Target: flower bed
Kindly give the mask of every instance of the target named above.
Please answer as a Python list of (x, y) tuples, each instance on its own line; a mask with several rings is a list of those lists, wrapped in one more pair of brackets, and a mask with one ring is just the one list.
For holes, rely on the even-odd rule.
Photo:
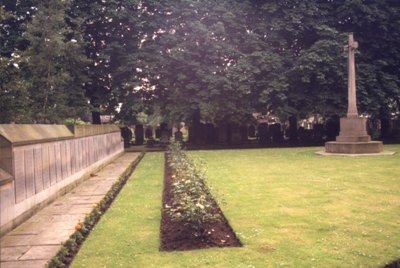
[(183, 250), (212, 247), (242, 246), (211, 194), (205, 182), (206, 178), (204, 170), (192, 161), (181, 148), (179, 144), (172, 144), (166, 154), (166, 159), (164, 180), (163, 206), (161, 226), (161, 250)]

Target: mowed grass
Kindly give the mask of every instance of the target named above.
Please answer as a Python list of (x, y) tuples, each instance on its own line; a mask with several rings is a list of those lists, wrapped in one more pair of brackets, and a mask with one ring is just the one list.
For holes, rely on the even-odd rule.
[(200, 158), (206, 163), (209, 182), (214, 188), (215, 195), (223, 194), (226, 203), (220, 206), (243, 243), (243, 248), (212, 249), (183, 252), (159, 252), (159, 229), (162, 187), (163, 153), (148, 153), (113, 204), (87, 239), (71, 267), (379, 267), (400, 257), (400, 145), (386, 145), (385, 150), (398, 151), (395, 156), (367, 157), (324, 157), (313, 154), (321, 148), (260, 149), (242, 150), (196, 151), (189, 154), (195, 158)]

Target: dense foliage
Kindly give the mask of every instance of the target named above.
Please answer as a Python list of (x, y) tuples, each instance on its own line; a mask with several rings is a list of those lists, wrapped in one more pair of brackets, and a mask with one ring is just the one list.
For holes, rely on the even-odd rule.
[(396, 0), (338, 0), (287, 1), (233, 0), (214, 1), (210, 0), (144, 1), (132, 0), (92, 1), (74, 0), (12, 1), (4, 0), (0, 8), (0, 99), (1, 111), (0, 122), (38, 122), (57, 123), (69, 118), (79, 118), (92, 111), (94, 123), (100, 123), (100, 114), (109, 114), (123, 123), (136, 124), (140, 114), (152, 115), (157, 111), (171, 123), (201, 121), (218, 124), (222, 122), (247, 122), (254, 112), (269, 113), (284, 119), (291, 117), (304, 118), (317, 114), (326, 120), (346, 112), (347, 85), (346, 55), (343, 50), (347, 37), (346, 32), (353, 31), (360, 46), (356, 56), (359, 111), (376, 118), (387, 119), (399, 114), (400, 100), (400, 7)]

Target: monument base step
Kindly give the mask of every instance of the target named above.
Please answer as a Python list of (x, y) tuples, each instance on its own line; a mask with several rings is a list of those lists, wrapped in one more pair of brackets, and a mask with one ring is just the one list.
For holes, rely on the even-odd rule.
[(349, 135), (347, 136), (340, 135), (336, 137), (336, 141), (339, 142), (370, 142), (371, 140), (370, 136), (369, 135), (363, 136), (351, 136)]
[(325, 145), (325, 150), (327, 153), (350, 154), (364, 154), (379, 153), (383, 151), (383, 144), (381, 141), (359, 142), (345, 142), (333, 141), (331, 142), (326, 142)]

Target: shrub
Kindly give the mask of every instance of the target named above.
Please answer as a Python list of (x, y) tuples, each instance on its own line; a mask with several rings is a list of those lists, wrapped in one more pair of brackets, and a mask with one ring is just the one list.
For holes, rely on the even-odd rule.
[(57, 256), (54, 256), (54, 258), (53, 256), (48, 264), (48, 267), (56, 267), (60, 268), (62, 267), (66, 267), (66, 265), (62, 262), (61, 262)]
[(64, 265), (68, 262), (69, 256), (69, 251), (67, 247), (65, 246), (63, 246), (60, 250), (55, 260), (54, 261), (55, 266), (52, 267), (66, 267), (66, 265)]
[(71, 252), (76, 252), (78, 244), (77, 246), (77, 244), (74, 238), (69, 238), (64, 244), (65, 247)]
[(171, 178), (173, 181), (171, 185), (172, 204), (166, 204), (165, 209), (172, 221), (179, 221), (188, 226), (193, 230), (195, 236), (202, 236), (206, 234), (205, 224), (219, 221), (221, 217), (219, 213), (214, 210), (212, 202), (214, 202), (209, 190), (205, 183), (206, 178), (204, 169), (189, 158), (181, 148), (179, 143), (172, 143), (169, 147), (167, 154), (168, 158), (167, 157), (168, 164), (173, 173)]

